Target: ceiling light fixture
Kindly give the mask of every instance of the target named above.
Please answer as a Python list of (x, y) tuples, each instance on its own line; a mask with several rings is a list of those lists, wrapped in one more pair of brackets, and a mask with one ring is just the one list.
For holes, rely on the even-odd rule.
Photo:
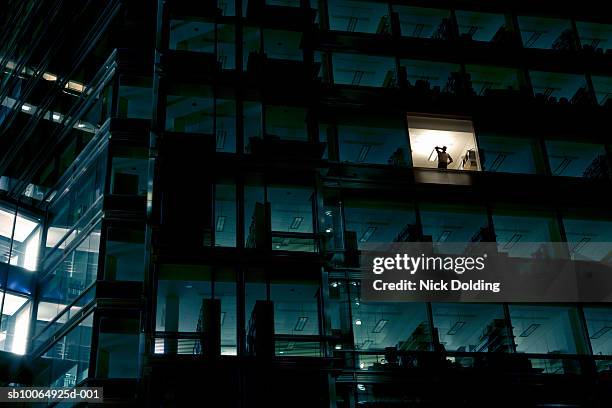
[(447, 335), (455, 335), (466, 323), (467, 322), (461, 321), (457, 321), (449, 330), (447, 333)]
[(372, 226), (371, 226), (367, 228), (362, 235), (359, 241), (363, 243), (367, 242), (371, 237), (373, 235), (377, 228)]
[(381, 333), (384, 328), (388, 322), (388, 320), (386, 319), (380, 319), (377, 323), (372, 331), (374, 333)]
[(612, 330), (612, 327), (608, 326), (605, 326), (599, 330), (590, 337), (592, 339), (597, 339), (601, 337), (607, 333), (608, 331)]
[(541, 326), (541, 324), (534, 323), (529, 326), (518, 336), (521, 337), (527, 337), (531, 335), (537, 328)]
[(299, 317), (294, 328), (294, 331), (303, 331), (308, 320), (308, 317), (304, 316), (300, 316), (302, 317)]
[(219, 216), (217, 217), (216, 226), (216, 232), (223, 232), (226, 219), (226, 217), (224, 216)]
[(299, 216), (295, 216), (290, 226), (290, 229), (299, 229), (300, 226), (304, 218)]
[(510, 240), (505, 243), (503, 247), (503, 249), (512, 249), (518, 241), (522, 238), (522, 234), (515, 233), (510, 239)]

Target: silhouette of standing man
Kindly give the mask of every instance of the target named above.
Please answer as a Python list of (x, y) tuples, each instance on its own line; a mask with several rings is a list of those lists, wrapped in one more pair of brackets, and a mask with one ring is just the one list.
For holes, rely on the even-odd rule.
[(447, 169), (448, 165), (449, 164), (453, 162), (453, 160), (451, 156), (446, 152), (447, 148), (446, 146), (440, 147), (436, 146), (435, 149), (438, 155), (438, 168), (441, 169)]

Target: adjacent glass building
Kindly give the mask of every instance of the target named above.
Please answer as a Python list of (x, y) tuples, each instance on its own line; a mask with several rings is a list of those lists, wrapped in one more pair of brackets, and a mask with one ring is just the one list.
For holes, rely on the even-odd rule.
[[(612, 20), (588, 3), (583, 10), (547, 9), (528, 3), (307, 0), (272, 0), (59, 2), (50, 10), (31, 0), (6, 6), (0, 51), (0, 385), (103, 386), (106, 401), (121, 406), (192, 406), (194, 401), (221, 407), (451, 407), (606, 407), (612, 402), (612, 308), (611, 304), (535, 304), (369, 302), (360, 298), (359, 251), (368, 243), (433, 242), (477, 243), (496, 242), (498, 251), (517, 258), (555, 257), (547, 242), (585, 268), (612, 264), (611, 164)], [(453, 161), (440, 170), (436, 148), (444, 145)]]

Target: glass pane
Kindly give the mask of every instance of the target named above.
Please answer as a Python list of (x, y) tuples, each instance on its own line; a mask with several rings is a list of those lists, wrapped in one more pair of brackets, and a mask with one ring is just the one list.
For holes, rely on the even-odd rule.
[(43, 359), (49, 359), (51, 367), (51, 375), (47, 384), (53, 387), (74, 387), (89, 376), (89, 361), (91, 349), (92, 330), (93, 322), (93, 314), (90, 315), (66, 335), (59, 340), (44, 354)]
[(577, 260), (605, 262), (609, 264), (612, 260), (612, 220), (603, 217), (568, 215), (563, 217), (563, 222), (570, 252), (572, 259)]
[(608, 178), (610, 173), (606, 153), (603, 145), (587, 143), (579, 143), (560, 141), (546, 141), (546, 148), (551, 171), (553, 175), (557, 176), (578, 177), (593, 178), (597, 179)]
[[(490, 235), (488, 232), (488, 223), (486, 211), (484, 207), (473, 207), (453, 205), (427, 204), (422, 204), (420, 208), (421, 219), (424, 235), (431, 237), (435, 249), (457, 253), (464, 253), (467, 248), (468, 243), (485, 241)], [(443, 245), (445, 243), (454, 243), (454, 245)], [(436, 244), (442, 244), (441, 247)]]
[(301, 61), (303, 60), (303, 52), (301, 48), (302, 34), (303, 33), (291, 31), (264, 29), (263, 32), (263, 40), (264, 52), (268, 58), (284, 60)]
[(581, 329), (576, 309), (571, 307), (555, 306), (520, 305), (509, 305), (510, 313), (517, 352), (528, 353), (557, 354), (579, 354), (585, 352), (584, 334)]
[(355, 1), (341, 0), (339, 1), (328, 1), (329, 27), (331, 30), (352, 32), (375, 33), (386, 33), (390, 31), (389, 24), (389, 9), (387, 4), (367, 1)]
[(147, 194), (148, 182), (148, 157), (146, 149), (125, 147), (117, 147), (113, 153), (110, 186), (111, 194), (120, 195), (133, 195), (144, 196)]
[(401, 35), (407, 37), (423, 38), (442, 39), (449, 39), (451, 34), (450, 12), (448, 10), (402, 6), (393, 5), (393, 11), (399, 14)]
[(516, 137), (510, 137), (487, 134), (478, 134), (479, 155), (483, 171), (528, 174), (542, 174), (544, 170), (543, 156), (536, 139), (531, 139)]
[(236, 209), (236, 186), (232, 184), (217, 184), (215, 187), (215, 246), (228, 247), (236, 247), (236, 228), (237, 224)]
[(408, 85), (420, 90), (430, 90), (436, 92), (445, 92), (452, 93), (456, 92), (456, 82), (461, 70), (460, 66), (456, 64), (433, 61), (428, 61), (408, 59), (402, 59), (399, 64), (405, 69), (408, 82)]
[(120, 79), (118, 102), (118, 117), (122, 118), (143, 119), (151, 119), (152, 111), (152, 82), (151, 78), (141, 77), (128, 77), (122, 76)]
[(359, 350), (382, 350), (388, 347), (393, 347), (401, 351), (424, 350), (430, 350), (431, 342), (431, 333), (427, 320), (426, 304), (420, 303), (366, 302), (361, 300), (356, 291), (351, 291), (352, 322), (355, 348)]
[(198, 332), (198, 322), (203, 298), (210, 298), (212, 291), (211, 273), (210, 268), (186, 265), (162, 265), (160, 269), (157, 296), (157, 313), (156, 330), (171, 332)]
[(504, 35), (506, 31), (505, 22), (505, 16), (501, 14), (484, 13), (480, 12), (464, 11), (459, 10), (455, 12), (460, 35), (464, 38), (468, 38), (477, 41), (489, 42), (497, 40)]
[(10, 352), (21, 355), (25, 354), (28, 341), (28, 332), (30, 324), (30, 315), (31, 303), (27, 298), (0, 291), (0, 304), (2, 304), (2, 311), (0, 333), (0, 350)]
[(142, 281), (144, 277), (145, 263), (145, 249), (144, 245), (145, 241), (145, 234), (144, 229), (121, 227), (109, 227), (108, 232), (106, 246), (106, 255), (104, 272), (106, 280), (131, 281)]
[(584, 309), (587, 326), (592, 349), (594, 355), (612, 355), (612, 309), (604, 307), (590, 307)]
[(583, 48), (603, 53), (604, 52), (612, 48), (612, 25), (608, 24), (601, 24), (589, 22), (576, 21), (576, 25), (580, 41)]
[(511, 90), (515, 91), (520, 89), (518, 70), (509, 68), (493, 66), (475, 65), (466, 65), (466, 71), (469, 76), (470, 81), (474, 94), (481, 96), (491, 95), (491, 91)]
[(399, 120), (379, 120), (359, 121), (355, 123), (338, 125), (338, 132), (340, 160), (344, 162), (357, 163), (379, 164), (399, 166), (408, 166), (410, 162), (408, 141), (405, 128)]
[(509, 335), (510, 331), (506, 325), (502, 305), (496, 304), (472, 304), (450, 303), (432, 303), (434, 326), (438, 329), (439, 341), (447, 351), (474, 352), (512, 352), (512, 339)]
[(316, 250), (316, 244), (313, 235), (313, 208), (314, 192), (313, 188), (292, 186), (270, 186), (267, 190), (271, 211), (272, 244), (274, 250), (297, 251), (301, 251), (312, 252)]
[(479, 171), (480, 167), (475, 137), (471, 121), (449, 119), (408, 116), (408, 128), (413, 165), (417, 167), (473, 171)]
[[(318, 282), (300, 281), (275, 281), (270, 284), (270, 297), (274, 304), (274, 316), (275, 334), (306, 335), (319, 335), (318, 305), (319, 289)], [(287, 346), (290, 352), (291, 343)]]
[(7, 263), (10, 261), (10, 256), (11, 242), (12, 238), (15, 219), (15, 209), (2, 206), (0, 209), (0, 262)]
[(560, 242), (560, 235), (556, 217), (550, 213), (527, 209), (507, 210), (500, 209), (493, 211), (493, 220), (498, 250), (507, 254), (512, 257), (525, 258), (563, 257), (563, 253), (558, 253), (560, 246), (556, 245), (550, 245), (551, 242)]
[(575, 46), (575, 40), (571, 26), (571, 22), (567, 20), (526, 16), (518, 16), (518, 20), (523, 46), (527, 48), (554, 49), (573, 49)]
[(405, 242), (417, 240), (418, 234), (416, 227), (416, 217), (413, 206), (409, 204), (380, 201), (346, 199), (345, 204), (345, 249), (352, 249), (361, 248), (366, 242), (378, 243)]
[(178, 132), (197, 133), (213, 134), (214, 121), (215, 103), (211, 89), (205, 86), (189, 85), (182, 85), (170, 90), (167, 96), (166, 130)]
[(100, 319), (100, 331), (98, 339), (98, 352), (96, 370), (96, 378), (138, 378), (140, 374), (138, 370), (139, 346), (139, 320), (136, 318), (130, 318), (104, 317)]
[(306, 109), (297, 107), (279, 106), (265, 106), (265, 129), (266, 137), (273, 137), (285, 140), (294, 140), (307, 141), (308, 137), (306, 121)]
[(387, 57), (357, 54), (349, 54), (333, 53), (332, 59), (334, 84), (374, 87), (383, 87), (387, 88), (396, 86), (396, 72), (395, 59), (391, 57)]
[(582, 104), (590, 104), (591, 98), (587, 90), (586, 78), (582, 75), (572, 74), (565, 74), (553, 72), (533, 71), (529, 71), (533, 92), (537, 100), (547, 103)]

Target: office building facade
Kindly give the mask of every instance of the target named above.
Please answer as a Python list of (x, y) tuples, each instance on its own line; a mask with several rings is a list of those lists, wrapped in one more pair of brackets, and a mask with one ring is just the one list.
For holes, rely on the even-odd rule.
[[(152, 406), (193, 406), (194, 401), (229, 407), (287, 406), (330, 407), (605, 407), (611, 403), (612, 306), (605, 303), (502, 303), (374, 302), (362, 299), (359, 251), (369, 243), (415, 242), (430, 243), (496, 243), (497, 251), (513, 258), (551, 258), (551, 242), (575, 263), (610, 266), (612, 259), (612, 216), (608, 199), (612, 164), (612, 20), (593, 3), (579, 10), (521, 2), (452, 2), (331, 0), (83, 1), (6, 2), (2, 28), (0, 108), (0, 256), (2, 384), (68, 387), (102, 386), (108, 404)], [(437, 147), (445, 146), (453, 162), (439, 169)]]

